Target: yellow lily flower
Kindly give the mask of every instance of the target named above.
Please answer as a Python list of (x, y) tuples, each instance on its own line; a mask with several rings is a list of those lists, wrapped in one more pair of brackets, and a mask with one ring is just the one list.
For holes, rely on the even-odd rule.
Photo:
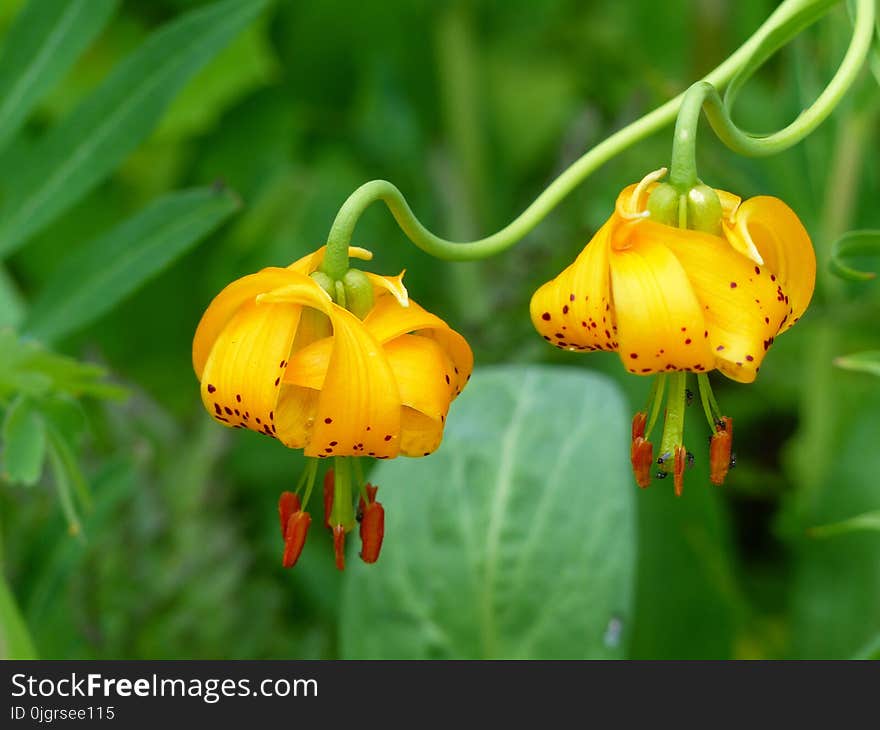
[[(193, 366), (200, 382), (203, 405), (216, 421), (228, 427), (247, 428), (277, 439), (289, 448), (302, 449), (309, 458), (372, 456), (383, 460), (401, 455), (422, 457), (439, 447), (449, 406), (470, 378), (474, 357), (465, 339), (440, 319), (409, 299), (401, 278), (366, 274), (373, 287), (373, 306), (362, 320), (335, 302), (310, 275), (323, 261), (323, 248), (284, 268), (269, 267), (227, 285), (210, 304), (197, 327), (193, 344)], [(372, 255), (364, 249), (350, 248), (352, 258), (369, 259)], [(353, 522), (343, 510), (344, 531), (350, 530)], [(340, 465), (337, 459), (336, 482), (340, 482)], [(301, 510), (282, 509), (288, 516)]]
[(722, 236), (652, 222), (645, 207), (653, 185), (632, 185), (621, 191), (614, 213), (570, 266), (536, 292), (531, 301), (531, 318), (538, 332), (557, 347), (569, 350), (604, 350), (617, 352), (628, 372), (643, 375), (672, 371), (706, 372), (715, 369), (740, 382), (752, 382), (775, 336), (793, 326), (805, 310), (814, 290), (816, 262), (809, 236), (794, 212), (782, 200), (764, 195), (744, 201), (727, 191), (716, 190), (723, 206)]
[[(616, 351), (628, 372), (639, 375), (694, 372), (700, 374), (716, 369), (731, 379), (744, 383), (753, 382), (775, 337), (795, 324), (806, 309), (814, 290), (816, 263), (810, 237), (794, 212), (778, 198), (761, 196), (743, 201), (732, 193), (716, 189), (722, 212), (718, 234), (661, 224), (650, 217), (648, 199), (664, 169), (621, 191), (612, 215), (568, 268), (538, 289), (531, 301), (531, 317), (537, 331), (552, 345), (569, 351)], [(644, 418), (632, 452), (640, 487), (650, 481), (644, 456)], [(716, 431), (721, 417), (709, 392), (703, 400)], [(683, 466), (686, 459), (672, 448), (660, 455), (660, 463), (673, 458)], [(701, 397), (709, 381), (700, 378)], [(680, 491), (680, 468), (676, 468), (676, 487)], [(727, 472), (713, 466), (713, 475)]]

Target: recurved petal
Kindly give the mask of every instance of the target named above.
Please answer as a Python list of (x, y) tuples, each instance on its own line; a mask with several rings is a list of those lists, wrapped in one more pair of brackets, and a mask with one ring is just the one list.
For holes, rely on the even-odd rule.
[(204, 367), (213, 346), (219, 334), (243, 304), (254, 301), (257, 296), (272, 289), (302, 283), (301, 275), (284, 268), (270, 267), (253, 274), (245, 276), (227, 285), (213, 300), (203, 315), (195, 333), (193, 344), (193, 365), (197, 376), (201, 380)]
[(532, 297), (530, 305), (531, 318), (536, 330), (549, 342), (560, 349), (588, 351), (601, 350), (614, 351), (618, 347), (617, 326), (612, 305), (608, 264), (610, 233), (619, 220), (613, 216), (597, 233), (572, 264), (554, 279), (541, 286)]
[(380, 458), (394, 458), (400, 449), (400, 419), (401, 401), (394, 375), (380, 345), (368, 331), (360, 320), (348, 311), (334, 305), (330, 314), (333, 327), (332, 349), (318, 399), (317, 409), (310, 441), (305, 450), (306, 456), (355, 455), (374, 455)]
[(694, 231), (683, 231), (667, 244), (685, 269), (690, 285), (703, 305), (706, 327), (709, 333), (709, 345), (716, 359), (716, 367), (732, 379), (742, 382), (753, 381), (763, 358), (788, 311), (785, 296), (769, 271), (733, 249), (723, 238)]
[(364, 272), (367, 277), (373, 285), (375, 293), (379, 295), (387, 291), (393, 296), (401, 307), (407, 307), (409, 303), (408, 293), (406, 288), (403, 283), (405, 270), (395, 277), (383, 276), (368, 272)]
[(709, 341), (701, 304), (690, 284), (684, 268), (669, 247), (669, 242), (680, 234), (679, 230), (645, 220), (623, 223), (614, 233), (609, 258), (615, 312), (618, 329), (619, 355), (625, 367), (632, 373), (643, 374), (676, 370), (707, 371), (714, 367), (714, 359), (708, 345)]
[[(325, 253), (326, 246), (324, 246), (294, 262), (287, 267), (288, 269), (305, 275), (309, 275), (317, 269), (323, 261)], [(373, 256), (372, 252), (363, 248), (350, 246), (349, 249), (349, 257), (364, 260), (371, 260)]]
[(228, 426), (242, 426), (274, 437), (276, 432), (274, 422), (281, 381), (300, 317), (301, 307), (293, 304), (264, 304), (248, 303), (241, 306), (216, 339), (204, 367), (201, 388), (202, 400), (207, 410), (219, 421)]
[(815, 254), (808, 233), (793, 210), (778, 198), (767, 196), (758, 196), (747, 200), (739, 206), (732, 224), (725, 225), (725, 232), (732, 245), (740, 250), (753, 247), (760, 253), (767, 271), (775, 277), (788, 301), (787, 317), (780, 327), (780, 332), (790, 328), (801, 316), (810, 302), (815, 287), (816, 265)]
[(377, 298), (373, 308), (364, 320), (364, 324), (378, 343), (385, 343), (407, 333), (418, 333), (423, 336), (432, 338), (440, 344), (450, 358), (453, 368), (450, 377), (457, 392), (461, 391), (469, 379), (473, 368), (473, 354), (466, 340), (457, 332), (453, 330), (440, 318), (424, 309), (413, 300), (409, 300), (408, 306), (404, 307), (391, 295), (382, 295)]
[(442, 440), (444, 423), (440, 418), (432, 418), (414, 409), (403, 407), (401, 418), (401, 453), (406, 456), (415, 457), (427, 456), (438, 448)]
[(404, 335), (385, 344), (384, 349), (399, 388), (402, 404), (420, 412), (435, 420), (444, 421), (450, 403), (456, 395), (452, 363), (441, 345), (433, 339), (419, 335)]

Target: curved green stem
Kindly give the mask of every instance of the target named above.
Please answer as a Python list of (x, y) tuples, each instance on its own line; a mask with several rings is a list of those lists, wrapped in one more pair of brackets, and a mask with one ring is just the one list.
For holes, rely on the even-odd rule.
[[(453, 242), (432, 234), (415, 216), (398, 188), (385, 180), (375, 180), (362, 185), (346, 200), (335, 219), (328, 237), (327, 250), (321, 270), (336, 280), (348, 269), (347, 251), (356, 223), (366, 207), (379, 200), (383, 201), (406, 236), (418, 247), (437, 258), (462, 261), (485, 258), (502, 252), (520, 240), (529, 232), (578, 185), (600, 166), (626, 148), (664, 127), (675, 118), (685, 98), (683, 93), (612, 135), (583, 155), (550, 184), (518, 217), (498, 232), (479, 240), (468, 242)], [(753, 35), (727, 59), (704, 78), (703, 82), (715, 88), (722, 88), (741, 72), (754, 72), (753, 57), (763, 59), (830, 8), (838, 0), (785, 0)], [(812, 109), (795, 122), (798, 130), (808, 132), (824, 119), (851, 83), (867, 50), (864, 40), (865, 28), (873, 25), (873, 0), (859, 0), (856, 33), (840, 71)], [(766, 138), (756, 138), (741, 132), (732, 124), (724, 124), (720, 114), (723, 104), (714, 105), (710, 102), (707, 114), (714, 129), (719, 130), (740, 149), (751, 149), (757, 139), (763, 140), (757, 146), (764, 155), (793, 144), (790, 127)], [(871, 21), (864, 21), (870, 11)]]
[(696, 133), (701, 110), (705, 109), (707, 117), (713, 130), (721, 141), (734, 152), (749, 156), (765, 156), (781, 152), (800, 142), (827, 118), (856, 79), (871, 48), (875, 17), (875, 0), (857, 0), (853, 35), (847, 51), (836, 74), (813, 104), (783, 129), (768, 135), (755, 135), (740, 129), (731, 118), (730, 109), (735, 93), (755, 70), (754, 63), (748, 63), (731, 83), (731, 89), (723, 102), (715, 87), (707, 81), (700, 81), (691, 86), (685, 93), (675, 127), (669, 182), (684, 189), (698, 184), (695, 161)]

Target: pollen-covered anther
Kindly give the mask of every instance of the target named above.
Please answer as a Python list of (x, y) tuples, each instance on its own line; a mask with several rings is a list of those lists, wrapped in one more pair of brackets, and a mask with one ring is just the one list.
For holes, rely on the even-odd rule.
[(283, 567), (290, 568), (294, 566), (300, 557), (306, 539), (309, 526), (311, 522), (311, 518), (309, 514), (300, 510), (296, 510), (288, 519), (284, 533), (285, 547), (282, 562)]
[(733, 432), (732, 421), (729, 417), (722, 417), (716, 426), (716, 432), (712, 437), (710, 443), (710, 478), (714, 485), (722, 485), (730, 468), (736, 462), (731, 452)]
[(278, 507), (282, 539), (285, 538), (287, 526), (290, 516), (301, 509), (301, 502), (299, 496), (289, 491), (285, 491), (280, 495)]
[(344, 548), (345, 538), (345, 528), (340, 524), (333, 527), (333, 538), (334, 546), (335, 562), (337, 569), (341, 571), (344, 570), (345, 564)]
[(360, 556), (365, 563), (375, 563), (379, 556), (384, 536), (384, 507), (374, 499), (378, 488), (368, 483), (366, 489), (369, 501), (365, 503), (362, 496), (359, 503), (358, 516), (360, 524), (360, 536), (362, 544)]
[(674, 491), (676, 496), (681, 496), (683, 489), (683, 482), (684, 472), (688, 462), (687, 456), (687, 452), (684, 446), (679, 445), (675, 447), (673, 477), (674, 475)]
[(644, 489), (650, 486), (651, 480), (651, 469), (654, 463), (653, 452), (653, 444), (642, 436), (637, 436), (632, 440), (631, 451), (631, 461), (636, 482), (639, 487)]
[(637, 437), (644, 437), (647, 418), (647, 414), (644, 412), (637, 412), (634, 416), (632, 422), (632, 438), (634, 441)]

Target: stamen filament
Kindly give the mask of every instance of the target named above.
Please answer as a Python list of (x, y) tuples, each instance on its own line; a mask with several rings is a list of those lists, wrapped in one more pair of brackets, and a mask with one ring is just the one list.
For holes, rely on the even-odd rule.
[(698, 383), (701, 395), (701, 400), (705, 398), (708, 403), (708, 409), (704, 403), (704, 407), (710, 420), (710, 427), (714, 430), (718, 420), (722, 418), (722, 413), (713, 393), (707, 374), (698, 374)]
[(309, 457), (307, 460), (307, 465), (300, 478), (299, 484), (294, 492), (298, 494), (301, 488), (305, 485), (305, 493), (302, 502), (301, 510), (305, 511), (312, 493), (316, 477), (318, 466), (318, 458)]
[(721, 416), (720, 410), (714, 397), (708, 378), (707, 374), (698, 374), (697, 378), (701, 401), (702, 406), (711, 430), (714, 434), (717, 422)]
[(651, 433), (659, 415), (665, 391), (667, 376), (665, 373), (659, 373), (655, 378), (649, 396), (646, 408), (649, 416), (644, 435), (645, 440), (650, 440)]

